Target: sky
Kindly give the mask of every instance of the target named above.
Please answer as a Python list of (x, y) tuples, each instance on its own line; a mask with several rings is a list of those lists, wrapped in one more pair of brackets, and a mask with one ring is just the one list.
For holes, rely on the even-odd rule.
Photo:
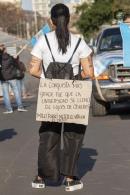
[(22, 0), (22, 8), (26, 10), (32, 10), (32, 0)]
[[(32, 10), (32, 0), (22, 0), (22, 8), (26, 10)], [(61, 0), (60, 2), (66, 3), (71, 2), (71, 0)], [(75, 2), (79, 2), (79, 0), (75, 0)], [(53, 2), (54, 2), (54, 0), (50, 0)], [(55, 2), (56, 2), (56, 1), (55, 0)]]

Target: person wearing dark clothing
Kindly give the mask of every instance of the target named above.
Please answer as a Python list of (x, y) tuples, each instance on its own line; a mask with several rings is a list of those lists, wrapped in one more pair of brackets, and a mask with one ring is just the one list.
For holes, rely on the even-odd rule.
[(6, 54), (6, 49), (3, 44), (2, 46), (1, 44), (0, 49), (0, 79), (2, 87), (3, 97), (4, 102), (6, 110), (4, 113), (5, 114), (9, 114), (13, 113), (13, 109), (11, 103), (9, 93), (9, 86), (10, 86), (14, 94), (16, 100), (17, 108), (18, 106), (18, 111), (22, 112), (23, 111), (28, 111), (24, 109), (19, 91), (17, 84), (16, 76), (15, 74), (16, 70), (14, 66), (15, 66), (15, 62), (14, 58), (7, 53)]
[[(62, 175), (65, 179), (65, 191), (72, 191), (84, 188), (83, 187), (83, 184), (78, 177), (77, 170), (77, 163), (81, 148), (83, 139), (85, 133), (86, 127), (85, 125), (70, 123), (64, 123), (63, 140), (63, 149), (61, 152), (61, 130), (62, 124), (57, 122), (42, 122), (39, 130), (40, 142), (39, 140), (38, 159), (38, 173), (36, 177), (32, 183), (32, 188), (44, 188), (46, 179), (58, 181)], [(79, 39), (80, 38), (69, 31), (68, 27), (70, 16), (69, 10), (67, 6), (63, 4), (56, 4), (51, 10), (51, 19), (55, 30), (46, 34), (48, 41), (50, 44), (51, 50), (56, 62), (66, 63), (69, 60)], [(30, 65), (30, 74), (38, 78), (45, 78), (45, 74), (41, 67), (43, 60), (43, 65), (46, 72), (49, 65), (52, 61), (52, 56), (47, 44), (45, 36), (42, 36), (38, 41), (31, 52), (32, 58)], [(72, 58), (71, 62), (73, 69), (74, 76), (78, 76), (79, 66), (80, 63), (82, 67), (81, 75), (84, 79), (89, 76), (89, 77), (93, 78), (94, 74), (92, 62), (91, 57), (92, 50), (88, 46), (84, 40), (82, 39), (79, 45)]]

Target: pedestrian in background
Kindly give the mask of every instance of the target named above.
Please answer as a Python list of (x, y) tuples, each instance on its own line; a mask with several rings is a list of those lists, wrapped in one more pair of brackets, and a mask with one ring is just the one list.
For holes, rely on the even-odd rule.
[(18, 70), (16, 71), (18, 71), (17, 78), (17, 82), (20, 93), (22, 98), (27, 98), (27, 94), (24, 81), (25, 77), (26, 67), (24, 63), (19, 59), (19, 56), (17, 56), (16, 60), (15, 58), (15, 63)]
[[(64, 176), (65, 180), (65, 191), (72, 191), (84, 188), (83, 187), (83, 184), (78, 176), (77, 171), (77, 163), (84, 136), (86, 130), (86, 126), (78, 124), (70, 123), (64, 123), (63, 141), (64, 147), (61, 152), (61, 130), (62, 124), (57, 122), (42, 122), (39, 130), (40, 140), (38, 154), (38, 173), (36, 177), (32, 183), (32, 187), (37, 188), (44, 188), (46, 179), (57, 181), (59, 180), (60, 176)], [(51, 10), (51, 19), (55, 30), (51, 32), (46, 34), (48, 41), (50, 44), (51, 50), (56, 62), (64, 63), (68, 61), (72, 54), (79, 39), (76, 35), (72, 34), (68, 29), (69, 22), (70, 16), (69, 10), (67, 6), (63, 4), (56, 4)], [(38, 41), (34, 47), (31, 53), (33, 56), (30, 65), (30, 74), (38, 78), (45, 78), (44, 74), (41, 67), (42, 61), (43, 59), (44, 68), (46, 72), (47, 68), (52, 61), (52, 56), (46, 41), (45, 36), (42, 36)], [(81, 74), (83, 78), (89, 77), (87, 76), (93, 77), (93, 67), (91, 58), (91, 54), (92, 50), (88, 46), (83, 39), (82, 39), (72, 59), (71, 63), (73, 66), (73, 71), (75, 76), (78, 75), (79, 65), (81, 62), (82, 70)]]
[(21, 98), (21, 93), (20, 95), (19, 91), (16, 78), (16, 73), (15, 75), (16, 70), (15, 66), (15, 62), (14, 58), (7, 53), (6, 50), (5, 46), (3, 44), (1, 45), (0, 46), (0, 79), (2, 87), (3, 97), (4, 102), (6, 110), (4, 113), (5, 114), (9, 114), (13, 113), (13, 109), (11, 103), (9, 93), (9, 86), (10, 86), (14, 94), (17, 106), (17, 110), (21, 112), (27, 111), (28, 110), (24, 109)]

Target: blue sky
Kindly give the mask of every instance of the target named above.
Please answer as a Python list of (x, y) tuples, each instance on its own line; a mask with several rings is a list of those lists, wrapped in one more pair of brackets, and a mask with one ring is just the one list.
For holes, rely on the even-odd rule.
[(22, 8), (26, 10), (32, 10), (32, 0), (22, 0)]

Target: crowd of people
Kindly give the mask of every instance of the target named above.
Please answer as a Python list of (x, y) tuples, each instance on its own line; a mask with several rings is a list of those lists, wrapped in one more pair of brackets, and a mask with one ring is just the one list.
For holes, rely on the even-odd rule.
[(13, 113), (14, 109), (11, 103), (10, 90), (10, 88), (15, 98), (17, 106), (17, 110), (20, 112), (24, 112), (27, 111), (24, 107), (22, 101), (22, 96), (25, 97), (26, 93), (25, 87), (24, 84), (24, 79), (26, 68), (24, 64), (24, 63), (19, 60), (19, 57), (16, 57), (16, 58), (8, 54), (6, 48), (4, 44), (1, 44), (0, 47), (0, 81), (2, 88), (3, 99), (5, 107), (6, 110), (2, 113), (6, 114), (10, 114)]

